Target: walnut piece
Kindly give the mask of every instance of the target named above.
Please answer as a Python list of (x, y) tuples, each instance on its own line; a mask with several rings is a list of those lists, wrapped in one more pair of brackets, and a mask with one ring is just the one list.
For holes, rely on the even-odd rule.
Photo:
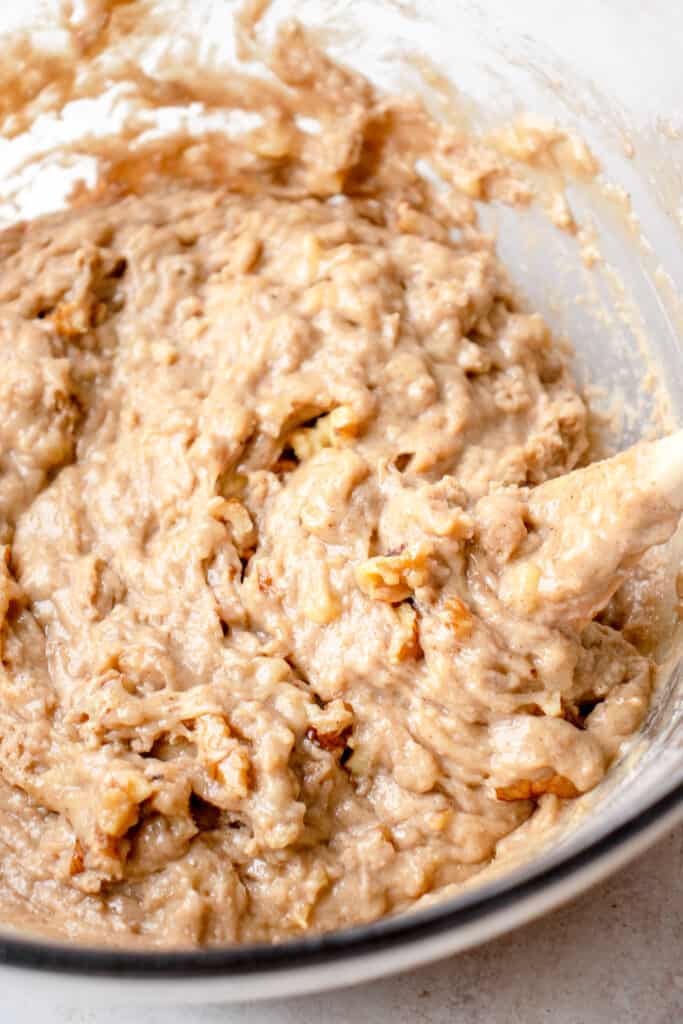
[(357, 583), (362, 592), (371, 598), (392, 603), (399, 603), (410, 597), (417, 588), (424, 585), (427, 579), (427, 570), (426, 565), (430, 549), (421, 545), (398, 553), (370, 558), (357, 566), (355, 573)]
[(312, 456), (322, 449), (328, 447), (339, 448), (350, 442), (360, 432), (361, 422), (356, 413), (350, 406), (339, 406), (327, 414), (319, 417), (313, 426), (299, 428), (292, 433), (289, 439), (289, 445), (299, 460), (304, 461)]
[(112, 773), (105, 785), (97, 820), (98, 827), (105, 836), (118, 838), (124, 835), (138, 821), (140, 804), (152, 794), (154, 786), (139, 772), (134, 770), (119, 769)]
[(390, 651), (390, 658), (393, 663), (398, 663), (408, 660), (417, 660), (423, 655), (419, 637), (419, 619), (416, 611), (409, 603), (401, 603), (395, 610), (398, 623), (398, 627), (393, 636)]
[(62, 301), (55, 308), (50, 318), (59, 336), (70, 338), (77, 337), (86, 333), (94, 326), (101, 323), (106, 313), (106, 306), (101, 303), (97, 303), (91, 298), (80, 301)]
[(74, 845), (69, 864), (69, 875), (72, 877), (83, 872), (85, 863), (84, 849), (79, 839), (75, 839)]
[(239, 555), (252, 551), (256, 544), (257, 534), (250, 515), (243, 503), (236, 498), (225, 498), (218, 496), (211, 499), (208, 506), (209, 514), (214, 518), (224, 523)]
[(471, 635), (473, 628), (473, 617), (468, 607), (460, 597), (456, 596), (450, 596), (444, 602), (445, 620), (450, 630), (458, 642), (466, 641)]
[(329, 751), (342, 751), (346, 745), (353, 727), (353, 712), (351, 706), (343, 700), (336, 699), (331, 701), (322, 708), (312, 707), (309, 713), (310, 725), (306, 733), (307, 738), (323, 749)]
[(534, 799), (544, 794), (549, 793), (565, 799), (573, 799), (579, 795), (579, 791), (569, 778), (555, 773), (551, 775), (537, 780), (523, 779), (502, 787), (497, 787), (495, 791), (498, 799), (504, 801), (510, 801)]
[(194, 734), (198, 755), (209, 777), (216, 780), (229, 792), (231, 797), (239, 799), (246, 797), (250, 788), (252, 773), (251, 762), (247, 751), (243, 745), (233, 737), (228, 722), (221, 714), (208, 713), (199, 716), (194, 723)]

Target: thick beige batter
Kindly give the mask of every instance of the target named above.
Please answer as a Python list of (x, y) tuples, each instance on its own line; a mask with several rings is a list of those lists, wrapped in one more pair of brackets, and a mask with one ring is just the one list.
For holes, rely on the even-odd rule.
[[(527, 538), (530, 488), (587, 461), (586, 408), (541, 317), (521, 311), (490, 239), (475, 228), (469, 195), (487, 196), (510, 184), (487, 152), (469, 151), (448, 206), (388, 167), (402, 149), (369, 86), (352, 80), (356, 117), (345, 124), (346, 150), (312, 150), (274, 178), (273, 135), (266, 138), (248, 189), (167, 185), (126, 198), (107, 199), (5, 232), (0, 290), (0, 896), (5, 915), (70, 937), (170, 945), (268, 940), (370, 920), (466, 879), (492, 861), (499, 841), (530, 818), (540, 800), (546, 810), (597, 785), (624, 738), (638, 729), (651, 695), (651, 663), (616, 629), (596, 621), (546, 624), (538, 614), (533, 573), (515, 581), (521, 600), (501, 601), (498, 580)], [(383, 139), (385, 165), (372, 161), (373, 140)]]

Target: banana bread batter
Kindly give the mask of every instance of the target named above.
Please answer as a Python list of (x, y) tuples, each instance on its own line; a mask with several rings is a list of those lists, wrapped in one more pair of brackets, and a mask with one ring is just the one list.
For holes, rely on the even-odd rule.
[[(166, 185), (98, 200), (6, 231), (0, 243), (0, 902), (6, 920), (20, 911), (45, 931), (104, 942), (186, 945), (269, 940), (371, 920), (466, 879), (492, 861), (499, 842), (544, 806), (575, 797), (597, 785), (623, 740), (638, 729), (651, 697), (651, 661), (606, 621), (546, 622), (535, 613), (534, 576), (515, 580), (524, 600), (502, 602), (497, 581), (526, 539), (531, 489), (588, 461), (587, 409), (542, 317), (522, 310), (489, 238), (475, 227), (471, 199), (510, 193), (505, 168), (477, 147), (466, 153), (449, 203), (400, 177), (377, 176), (379, 138), (391, 162), (392, 120), (368, 84), (350, 78), (355, 112), (345, 125), (346, 148), (307, 150), (306, 161), (281, 172), (289, 139), (259, 136), (258, 167), (246, 163), (250, 184)], [(304, 43), (292, 28), (288, 53)], [(441, 159), (453, 141), (440, 135)]]

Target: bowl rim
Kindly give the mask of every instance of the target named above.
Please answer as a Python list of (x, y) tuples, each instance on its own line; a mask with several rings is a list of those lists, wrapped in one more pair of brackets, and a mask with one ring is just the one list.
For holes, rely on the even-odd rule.
[(575, 850), (551, 849), (521, 868), (514, 869), (495, 880), (424, 909), (310, 937), (276, 943), (164, 950), (71, 945), (46, 939), (0, 935), (0, 962), (1, 966), (61, 975), (153, 981), (197, 978), (230, 979), (258, 975), (271, 975), (356, 960), (422, 942), (483, 922), (532, 901), (545, 890), (565, 885), (575, 876), (581, 889), (580, 879), (601, 861), (652, 833), (670, 817), (672, 824), (683, 817), (683, 780), (681, 776), (669, 790), (643, 807), (632, 808), (596, 839), (580, 842)]

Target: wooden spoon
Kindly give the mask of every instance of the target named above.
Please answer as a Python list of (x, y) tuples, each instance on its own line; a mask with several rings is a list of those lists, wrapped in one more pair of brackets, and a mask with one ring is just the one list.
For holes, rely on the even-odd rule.
[(666, 542), (675, 533), (683, 508), (683, 430), (656, 441), (637, 444), (616, 456), (539, 485), (531, 492), (528, 502), (529, 535), (518, 557), (505, 568), (500, 577), (499, 596), (510, 608), (550, 625), (579, 627), (592, 619), (620, 586), (628, 570), (649, 548)]

